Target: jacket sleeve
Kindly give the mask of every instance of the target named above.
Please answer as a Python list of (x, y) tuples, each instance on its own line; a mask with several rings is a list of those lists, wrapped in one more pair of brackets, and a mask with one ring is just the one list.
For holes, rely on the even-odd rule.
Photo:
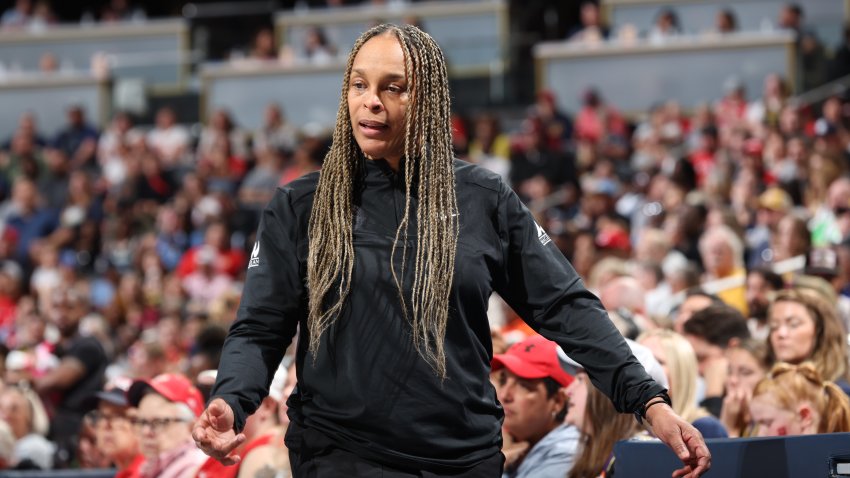
[(235, 417), (235, 430), (241, 431), (248, 415), (252, 414), (268, 394), (270, 383), (287, 347), (296, 333), (300, 306), (304, 289), (297, 252), (298, 220), (292, 208), (288, 191), (279, 189), (261, 216), (257, 237), (248, 266), (244, 287), (236, 318), (224, 343), (215, 385), (210, 396), (224, 399), (233, 410)]
[(586, 288), (577, 273), (511, 189), (502, 183), (498, 212), (503, 261), (502, 273), (496, 276), (494, 288), (528, 325), (543, 336), (555, 342), (572, 358), (584, 367), (595, 386), (611, 399), (616, 409), (621, 412), (633, 412), (653, 396), (663, 391), (662, 387), (649, 377), (609, 318), (599, 299)]

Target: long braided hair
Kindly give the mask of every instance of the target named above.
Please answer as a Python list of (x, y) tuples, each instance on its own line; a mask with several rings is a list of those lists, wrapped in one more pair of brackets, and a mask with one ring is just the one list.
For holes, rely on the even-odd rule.
[[(405, 211), (397, 232), (390, 258), (396, 258), (398, 241), (402, 240), (400, 270), (396, 270), (395, 260), (391, 260), (391, 273), (396, 284), (403, 314), (411, 327), (413, 344), (420, 355), (442, 379), (446, 376), (444, 341), (457, 242), (458, 225), (450, 123), (450, 99), (445, 61), (441, 49), (429, 35), (411, 25), (399, 26), (384, 24), (368, 30), (357, 40), (348, 58), (332, 145), (325, 159), (315, 194), (309, 225), (309, 251), (307, 275), (309, 294), (309, 349), (315, 360), (322, 335), (338, 318), (351, 286), (354, 258), (352, 224), (353, 220), (352, 198), (354, 172), (360, 170), (364, 156), (354, 140), (347, 99), (351, 72), (355, 56), (368, 40), (379, 35), (394, 35), (398, 40), (404, 53), (406, 77), (411, 85), (410, 98), (405, 115), (404, 168), (405, 192)], [(412, 291), (404, 291), (403, 286), (408, 250), (406, 238), (411, 234), (416, 234)], [(410, 231), (411, 194), (417, 184), (416, 231)], [(330, 299), (333, 288), (337, 293), (334, 301)]]

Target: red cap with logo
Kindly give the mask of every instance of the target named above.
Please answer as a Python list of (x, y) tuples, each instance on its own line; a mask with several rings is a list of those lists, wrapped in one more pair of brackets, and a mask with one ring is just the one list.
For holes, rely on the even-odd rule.
[(166, 373), (157, 376), (150, 380), (138, 380), (133, 383), (127, 392), (127, 398), (130, 405), (136, 407), (138, 406), (147, 389), (150, 388), (171, 402), (180, 403), (187, 405), (197, 418), (202, 413), (204, 408), (204, 401), (201, 393), (184, 375)]
[(557, 344), (539, 335), (534, 335), (511, 346), (506, 353), (494, 355), (491, 365), (493, 372), (504, 367), (517, 376), (528, 379), (539, 379), (549, 377), (565, 387), (573, 381), (573, 377), (562, 368), (557, 353)]

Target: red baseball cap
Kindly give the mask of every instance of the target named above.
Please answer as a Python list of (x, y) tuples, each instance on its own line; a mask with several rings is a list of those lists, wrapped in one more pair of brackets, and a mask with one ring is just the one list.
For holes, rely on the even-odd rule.
[(493, 372), (504, 367), (517, 376), (528, 379), (537, 379), (549, 377), (565, 387), (570, 385), (573, 380), (573, 376), (569, 374), (561, 367), (557, 352), (557, 344), (539, 335), (534, 335), (511, 346), (506, 353), (494, 355), (491, 365)]
[(135, 380), (127, 392), (127, 397), (128, 401), (131, 406), (137, 407), (149, 388), (162, 396), (172, 402), (186, 404), (196, 416), (200, 416), (204, 408), (204, 401), (201, 392), (184, 376), (180, 374), (165, 373), (157, 376), (150, 380)]

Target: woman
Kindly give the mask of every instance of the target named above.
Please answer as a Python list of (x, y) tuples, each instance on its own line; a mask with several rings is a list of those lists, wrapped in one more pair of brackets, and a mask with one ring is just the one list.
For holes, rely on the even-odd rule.
[(811, 361), (823, 379), (835, 382), (846, 393), (850, 388), (848, 381), (848, 346), (842, 324), (834, 307), (814, 291), (802, 289), (791, 289), (778, 292), (768, 312), (768, 323), (770, 331), (768, 338), (768, 363), (784, 362), (796, 365), (806, 361)]
[(699, 407), (696, 401), (698, 368), (696, 356), (690, 343), (682, 336), (672, 331), (664, 329), (657, 329), (643, 334), (638, 338), (638, 342), (652, 350), (653, 355), (664, 368), (670, 387), (669, 393), (672, 400), (672, 407), (677, 414), (692, 424), (707, 438), (727, 438), (728, 434), (722, 423), (711, 415), (706, 409)]
[[(299, 333), (296, 361), (297, 387), (288, 401), (290, 421), (286, 439), (294, 476), (366, 475), (410, 470), (457, 476), (494, 476), (501, 472), (500, 433), (502, 412), (489, 379), (491, 349), (486, 305), (494, 290), (546, 337), (572, 352), (622, 411), (643, 411), (646, 403), (663, 401), (663, 388), (648, 377), (605, 315), (599, 301), (585, 290), (574, 271), (509, 188), (494, 173), (452, 159), (449, 102), (445, 60), (435, 41), (415, 27), (380, 25), (361, 35), (348, 59), (333, 142), (320, 173), (312, 173), (279, 190), (262, 217), (247, 274), (238, 317), (225, 344), (211, 404), (196, 425), (195, 440), (204, 451), (229, 464), (240, 459), (231, 451), (246, 439), (238, 432), (265, 395), (273, 372), (297, 329)], [(710, 466), (710, 456), (699, 434), (662, 403), (642, 413), (679, 451), (687, 472), (697, 477)]]
[(757, 435), (762, 437), (846, 432), (850, 431), (850, 399), (834, 383), (823, 381), (814, 364), (806, 362), (799, 365), (780, 363), (774, 366), (768, 376), (759, 382), (754, 391), (750, 408)]
[[(566, 390), (568, 397), (568, 410), (565, 423), (576, 427), (581, 433), (578, 448), (574, 462), (567, 478), (595, 478), (600, 476), (609, 478), (614, 475), (614, 445), (619, 441), (631, 438), (645, 433), (631, 417), (617, 412), (610, 401), (600, 391), (592, 386), (586, 372), (575, 362), (564, 354), (559, 354), (567, 372), (573, 375), (574, 379)], [(629, 339), (628, 343), (636, 357), (655, 380), (665, 385), (667, 381), (662, 367), (649, 349)]]
[(729, 433), (729, 437), (749, 437), (753, 432), (750, 419), (749, 406), (754, 388), (766, 374), (768, 370), (767, 353), (767, 347), (763, 340), (748, 339), (735, 346), (728, 348), (725, 353), (728, 364), (728, 372), (725, 384), (725, 392), (720, 417), (721, 421)]

